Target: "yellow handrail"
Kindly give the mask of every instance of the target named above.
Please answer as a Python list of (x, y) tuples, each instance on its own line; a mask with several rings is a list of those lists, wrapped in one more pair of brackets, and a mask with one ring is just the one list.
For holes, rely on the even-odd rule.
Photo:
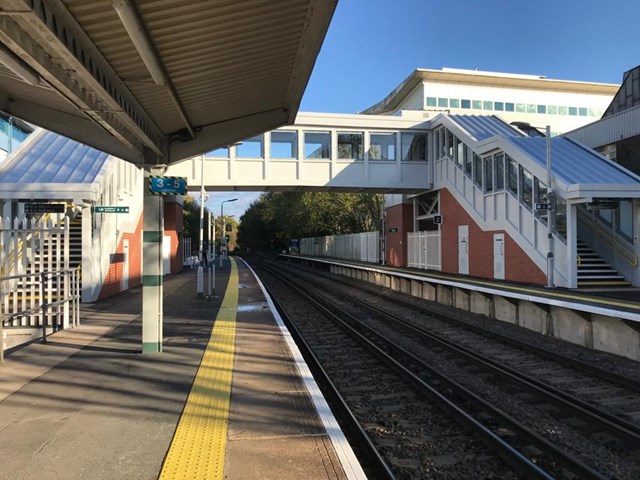
[(579, 215), (587, 218), (593, 227), (593, 231), (610, 247), (615, 251), (628, 263), (636, 269), (638, 265), (638, 257), (633, 250), (618, 240), (615, 236), (600, 225), (593, 215), (588, 215), (582, 211), (578, 210)]

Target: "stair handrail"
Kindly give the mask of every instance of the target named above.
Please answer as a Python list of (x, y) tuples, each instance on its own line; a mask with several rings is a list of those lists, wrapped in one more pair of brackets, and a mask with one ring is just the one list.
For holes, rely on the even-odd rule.
[(582, 216), (582, 220), (590, 223), (593, 228), (593, 232), (597, 235), (610, 247), (616, 252), (628, 263), (634, 268), (638, 268), (638, 257), (633, 250), (619, 240), (610, 232), (601, 225), (599, 220), (592, 214), (586, 213), (581, 208), (577, 208), (578, 216)]

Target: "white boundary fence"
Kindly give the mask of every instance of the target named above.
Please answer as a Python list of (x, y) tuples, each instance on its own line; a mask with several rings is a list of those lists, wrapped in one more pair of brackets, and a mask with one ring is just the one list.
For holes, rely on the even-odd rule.
[(412, 232), (407, 234), (408, 243), (407, 247), (408, 253), (408, 267), (436, 270), (441, 270), (441, 235), (439, 231), (425, 231), (423, 232)]
[(300, 240), (300, 254), (304, 255), (329, 257), (376, 263), (380, 262), (380, 251), (379, 232), (367, 232), (363, 233), (304, 238)]

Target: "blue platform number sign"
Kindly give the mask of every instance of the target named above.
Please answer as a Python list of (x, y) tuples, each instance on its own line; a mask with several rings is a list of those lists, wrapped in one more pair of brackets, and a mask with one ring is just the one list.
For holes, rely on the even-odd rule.
[(178, 195), (176, 194), (185, 195), (187, 192), (187, 181), (185, 177), (150, 176), (149, 179), (149, 190), (151, 194), (166, 195)]

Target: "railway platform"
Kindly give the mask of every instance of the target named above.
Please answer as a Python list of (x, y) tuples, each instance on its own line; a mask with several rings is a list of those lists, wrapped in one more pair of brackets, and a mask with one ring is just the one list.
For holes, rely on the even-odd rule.
[(633, 288), (599, 291), (552, 288), (417, 269), (394, 267), (337, 258), (281, 254), (280, 258), (287, 261), (305, 264), (337, 274), (361, 280), (427, 300), (514, 324), (547, 335), (592, 349), (604, 351), (640, 361), (640, 290)]
[(83, 307), (81, 328), (52, 334), (47, 344), (33, 343), (9, 354), (0, 369), (0, 478), (15, 479), (183, 479), (357, 479), (366, 477), (298, 351), (251, 270), (240, 260), (232, 260), (216, 270), (216, 294), (209, 301), (197, 298), (195, 271), (164, 277), (164, 342), (162, 354), (141, 355), (141, 287)]

